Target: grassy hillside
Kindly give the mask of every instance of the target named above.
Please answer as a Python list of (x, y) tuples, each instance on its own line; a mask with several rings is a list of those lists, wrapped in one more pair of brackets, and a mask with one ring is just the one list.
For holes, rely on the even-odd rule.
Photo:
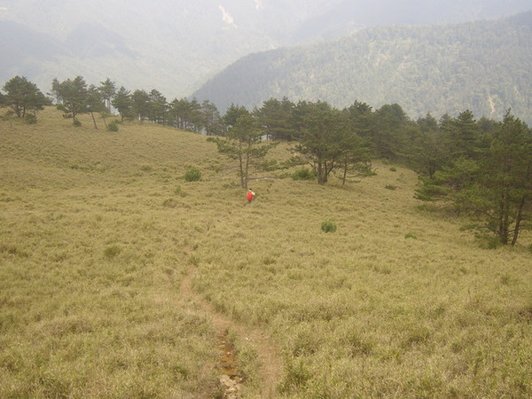
[[(0, 121), (0, 382), (1, 398), (102, 397), (155, 397), (194, 398), (219, 396), (216, 334), (213, 319), (198, 302), (184, 299), (181, 282), (191, 277), (191, 288), (223, 316), (268, 335), (282, 354), (283, 366), (275, 398), (419, 397), (527, 397), (531, 396), (532, 352), (532, 281), (530, 235), (522, 237), (521, 246), (491, 250), (480, 249), (470, 233), (459, 231), (463, 221), (426, 211), (412, 196), (418, 178), (409, 170), (377, 163), (376, 175), (341, 186), (333, 180), (329, 186), (282, 177), (286, 172), (267, 172), (280, 178), (253, 180), (257, 201), (243, 207), (245, 191), (239, 188), (235, 165), (217, 154), (214, 145), (201, 136), (151, 125), (125, 124), (117, 134), (94, 130), (88, 117), (81, 128), (74, 128), (53, 109), (41, 113), (38, 125), (24, 125), (16, 121)], [(257, 359), (247, 335), (237, 329), (232, 333), (245, 378), (243, 397), (260, 397)], [(197, 166), (203, 175), (200, 182), (184, 182), (183, 175), (188, 166)], [(322, 221), (335, 221), (338, 231), (326, 234), (320, 230)], [(285, 151), (278, 146), (276, 156), (286, 157)]]
[(423, 27), (401, 26), (366, 29), (343, 39), (311, 46), (288, 48), (253, 54), (241, 59), (214, 77), (194, 94), (199, 100), (208, 99), (224, 110), (232, 103), (248, 106), (260, 106), (266, 99), (287, 97), (292, 100), (324, 100), (337, 107), (349, 106), (356, 100), (365, 102), (376, 108), (386, 104), (398, 103), (413, 118), (424, 116), (429, 112), (438, 117), (446, 113), (454, 115), (467, 109), (478, 115), (500, 120), (508, 108), (528, 123), (532, 123), (532, 109), (528, 100), (532, 87), (530, 66), (532, 62), (532, 11), (506, 19), (452, 25)]

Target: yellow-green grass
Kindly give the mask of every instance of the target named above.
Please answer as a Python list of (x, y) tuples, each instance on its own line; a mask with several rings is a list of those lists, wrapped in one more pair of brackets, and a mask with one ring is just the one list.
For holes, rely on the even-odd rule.
[[(242, 211), (228, 210), (229, 216), (219, 220), (207, 231), (198, 252), (200, 271), (196, 287), (223, 311), (235, 318), (263, 325), (272, 332), (285, 351), (286, 371), (280, 394), (296, 398), (411, 397), (524, 397), (530, 396), (531, 354), (531, 256), (525, 247), (492, 251), (479, 249), (469, 233), (460, 232), (458, 223), (419, 213), (413, 192), (416, 181), (414, 174), (400, 168), (395, 172), (380, 164), (375, 176), (343, 189), (339, 186), (318, 187), (314, 182), (281, 181), (254, 187), (259, 196), (257, 202)], [(323, 220), (334, 220), (337, 225), (337, 233), (321, 233), (320, 226)], [(384, 188), (391, 184), (398, 187), (392, 191)]]
[(48, 110), (41, 114), (37, 125), (3, 122), (0, 130), (0, 397), (196, 397), (215, 391), (216, 375), (213, 368), (216, 354), (212, 344), (215, 334), (207, 320), (192, 309), (183, 308), (179, 295), (179, 283), (186, 269), (197, 233), (196, 228), (206, 216), (193, 193), (181, 179), (186, 161), (200, 166), (209, 155), (217, 157), (211, 146), (195, 135), (165, 129), (136, 126), (123, 127), (118, 134), (93, 130), (89, 119), (83, 121), (83, 128), (75, 128), (57, 112)]
[[(210, 397), (216, 393), (216, 357), (215, 332), (204, 314), (180, 298), (179, 285), (188, 268), (195, 267), (194, 287), (221, 312), (238, 321), (263, 328), (283, 351), (284, 371), (277, 396), (281, 398), (432, 397), (527, 397), (531, 395), (532, 353), (531, 323), (532, 309), (530, 234), (525, 234), (516, 248), (480, 249), (470, 232), (459, 231), (462, 221), (422, 211), (413, 196), (417, 179), (414, 173), (401, 167), (376, 163), (377, 175), (353, 181), (344, 187), (334, 178), (328, 186), (288, 178), (251, 180), (250, 185), (257, 194), (256, 202), (244, 206), (246, 192), (239, 187), (235, 164), (217, 154), (215, 146), (202, 136), (147, 124), (124, 124), (116, 134), (93, 129), (89, 117), (76, 129), (56, 111), (50, 109), (40, 114), (37, 126), (0, 120), (0, 382), (0, 397)], [(182, 177), (189, 165), (201, 169), (202, 181), (186, 183)], [(336, 223), (336, 233), (322, 233), (320, 226), (326, 220)], [(277, 147), (274, 157), (286, 157), (285, 147)], [(262, 176), (287, 175), (286, 171), (267, 172)]]

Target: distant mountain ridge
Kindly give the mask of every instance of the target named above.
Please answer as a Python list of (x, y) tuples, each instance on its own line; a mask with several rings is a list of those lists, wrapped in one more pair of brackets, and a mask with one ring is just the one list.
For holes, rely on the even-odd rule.
[(434, 25), (451, 24), (506, 17), (515, 14), (532, 10), (532, 2), (528, 0), (483, 0), (461, 1), (437, 0), (409, 0), (405, 1), (389, 0), (342, 0), (336, 2), (318, 15), (304, 21), (292, 35), (297, 39), (308, 42), (310, 37), (319, 37), (332, 39), (342, 36), (346, 33), (352, 33), (361, 28), (381, 26), (414, 25)]
[(169, 98), (189, 95), (216, 74), (240, 58), (251, 53), (338, 38), (370, 26), (459, 22), (482, 18), (495, 18), (532, 8), (531, 0), (423, 0), (283, 0), (159, 0), (151, 2), (142, 0), (0, 0), (0, 82), (21, 74), (33, 81), (44, 91), (49, 91), (53, 77), (60, 79), (82, 75), (88, 82), (97, 84), (108, 77), (129, 89), (157, 89)]
[(292, 100), (324, 100), (341, 107), (351, 104), (356, 100), (363, 101), (374, 107), (398, 102), (411, 117), (424, 116), (428, 111), (434, 115), (453, 114), (470, 108), (477, 116), (500, 118), (509, 107), (513, 113), (530, 123), (532, 118), (532, 11), (499, 20), (429, 27), (383, 27), (366, 29), (340, 40), (309, 46), (281, 49), (248, 55), (227, 68), (193, 94), (198, 100), (209, 99), (223, 110), (233, 103), (250, 107), (257, 106), (270, 97), (287, 97)]
[[(159, 0), (152, 2), (140, 0), (0, 0), (0, 59), (4, 67), (0, 69), (0, 83), (18, 74), (22, 74), (39, 85), (43, 91), (49, 91), (53, 77), (63, 79), (80, 74), (90, 83), (97, 83), (108, 77), (130, 89), (157, 89), (166, 95), (182, 97), (188, 95), (208, 78), (242, 56), (251, 52), (275, 48), (285, 43), (286, 32), (306, 18), (315, 15), (326, 0), (267, 0), (261, 2), (250, 0), (222, 0), (215, 2), (208, 0)], [(39, 47), (32, 43), (43, 43)]]

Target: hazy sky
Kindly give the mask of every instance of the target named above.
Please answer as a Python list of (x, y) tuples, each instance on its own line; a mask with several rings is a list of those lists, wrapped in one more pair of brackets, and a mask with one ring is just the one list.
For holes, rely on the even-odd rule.
[(81, 73), (90, 82), (109, 76), (128, 86), (169, 87), (165, 92), (172, 96), (186, 96), (228, 65), (249, 54), (281, 47), (306, 44), (345, 36), (365, 27), (380, 25), (454, 23), (485, 18), (494, 18), (532, 9), (532, 0), (0, 0), (0, 50), (4, 56), (0, 60), (0, 79), (5, 79), (19, 73), (34, 79), (40, 84), (47, 84), (53, 77), (64, 78)]

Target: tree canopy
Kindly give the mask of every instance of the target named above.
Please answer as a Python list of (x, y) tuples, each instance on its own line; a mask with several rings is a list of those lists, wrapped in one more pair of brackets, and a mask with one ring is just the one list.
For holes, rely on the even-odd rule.
[(42, 110), (45, 105), (49, 104), (49, 100), (44, 95), (35, 84), (29, 81), (25, 77), (15, 76), (4, 84), (3, 89), (7, 94), (1, 98), (2, 102), (10, 107), (17, 116), (23, 119), (28, 111), (35, 113), (37, 110)]
[[(276, 143), (270, 142), (263, 142), (261, 139), (265, 132), (260, 127), (256, 116), (246, 110), (235, 106), (231, 113), (226, 114), (227, 120), (235, 124), (229, 127), (224, 137), (211, 138), (210, 140), (216, 143), (219, 152), (227, 156), (232, 159), (238, 160), (240, 183), (242, 188), (248, 188), (249, 172), (250, 166), (257, 160), (263, 158)], [(237, 113), (234, 123), (232, 119)]]
[(417, 193), (418, 198), (425, 200), (433, 200), (442, 199), (452, 204), (457, 212), (464, 213), (479, 222), (473, 226), (481, 232), (485, 230), (495, 235), (498, 243), (515, 245), (522, 229), (529, 228), (532, 190), (532, 132), (526, 124), (507, 111), (503, 121), (492, 126), (490, 130), (482, 134), (478, 124), (469, 111), (464, 111), (456, 118), (444, 121), (442, 139), (439, 149), (438, 160), (431, 169)]
[(52, 84), (52, 90), (55, 95), (58, 102), (57, 108), (65, 112), (65, 114), (73, 119), (74, 124), (80, 123), (77, 120), (77, 116), (82, 113), (87, 112), (87, 102), (88, 92), (87, 85), (83, 77), (78, 76), (73, 79), (67, 79), (62, 82), (60, 82), (55, 78)]

